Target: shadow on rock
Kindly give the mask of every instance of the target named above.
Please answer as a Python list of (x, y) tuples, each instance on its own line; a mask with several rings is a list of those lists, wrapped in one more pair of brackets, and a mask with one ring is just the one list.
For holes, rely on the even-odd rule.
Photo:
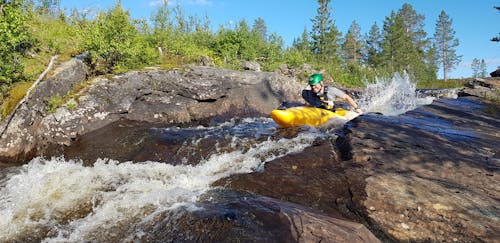
[[(337, 144), (346, 144), (344, 153), (351, 153), (350, 161), (361, 166), (366, 176), (365, 187), (360, 190), (352, 190), (353, 196), (362, 200), (353, 200), (358, 208), (365, 208), (369, 219), (390, 236), (402, 241), (458, 241), (463, 242), (494, 241), (500, 230), (498, 223), (498, 199), (500, 195), (498, 188), (500, 142), (498, 131), (500, 124), (498, 114), (485, 113), (483, 104), (475, 98), (460, 98), (456, 100), (440, 100), (397, 117), (387, 117), (376, 115), (366, 115), (354, 120), (345, 130), (345, 136), (340, 138)], [(351, 178), (360, 175), (360, 170), (346, 169), (346, 177)]]
[(135, 240), (148, 241), (177, 242), (348, 242), (352, 241), (361, 242), (380, 242), (376, 237), (361, 224), (347, 221), (326, 216), (304, 207), (266, 197), (244, 194), (226, 190), (216, 190), (205, 195), (205, 200), (201, 200), (197, 205), (198, 209), (189, 209), (183, 208), (161, 214), (153, 219), (154, 223), (147, 227), (142, 224), (139, 228), (147, 233)]

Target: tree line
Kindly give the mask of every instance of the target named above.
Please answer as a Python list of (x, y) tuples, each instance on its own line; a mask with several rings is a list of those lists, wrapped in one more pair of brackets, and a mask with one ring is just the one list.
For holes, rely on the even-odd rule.
[(345, 34), (341, 33), (335, 25), (330, 0), (319, 0), (316, 16), (312, 20), (312, 30), (305, 28), (301, 36), (295, 38), (291, 46), (285, 47), (283, 38), (276, 33), (269, 33), (264, 19), (258, 18), (251, 24), (243, 19), (232, 26), (220, 26), (213, 32), (208, 16), (187, 16), (179, 5), (171, 9), (165, 0), (162, 5), (156, 8), (149, 19), (133, 19), (129, 11), (124, 9), (120, 0), (108, 10), (98, 12), (91, 18), (88, 13), (73, 9), (66, 13), (60, 9), (59, 0), (2, 0), (0, 10), (0, 93), (6, 94), (14, 83), (30, 80), (37, 70), (33, 70), (35, 59), (56, 54), (68, 57), (88, 52), (88, 61), (95, 75), (130, 69), (137, 69), (151, 65), (159, 65), (164, 68), (178, 67), (186, 63), (199, 63), (208, 58), (215, 66), (239, 70), (242, 61), (257, 61), (264, 71), (272, 71), (285, 64), (292, 68), (300, 67), (306, 63), (323, 70), (341, 84), (349, 86), (360, 86), (376, 77), (391, 76), (395, 72), (406, 72), (418, 82), (430, 84), (437, 82), (437, 71), (442, 68), (445, 82), (448, 74), (461, 60), (455, 49), (460, 44), (452, 27), (452, 20), (443, 10), (437, 18), (434, 35), (430, 38), (424, 30), (425, 16), (416, 12), (410, 4), (404, 4), (399, 10), (391, 12), (380, 25), (375, 22), (367, 33), (363, 34), (358, 23), (354, 20)]

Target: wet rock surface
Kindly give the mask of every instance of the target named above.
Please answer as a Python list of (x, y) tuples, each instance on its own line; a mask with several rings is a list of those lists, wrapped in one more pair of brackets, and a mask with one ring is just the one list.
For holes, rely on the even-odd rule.
[[(226, 189), (207, 194), (200, 204), (203, 210), (172, 212), (158, 216), (143, 240), (161, 239), (187, 241), (285, 241), (333, 241), (355, 237), (369, 241), (399, 242), (404, 241), (474, 242), (493, 241), (498, 238), (499, 162), (499, 114), (487, 109), (488, 105), (474, 96), (455, 99), (443, 99), (396, 117), (388, 117), (376, 114), (368, 114), (358, 117), (336, 133), (340, 136), (333, 140), (325, 139), (319, 140), (302, 152), (285, 156), (266, 163), (263, 171), (233, 175), (215, 182), (214, 186)], [(181, 146), (177, 145), (171, 135), (161, 149), (173, 159)], [(162, 142), (157, 141), (152, 143), (143, 143), (141, 149), (151, 151)], [(281, 129), (278, 136), (296, 136), (297, 130)], [(190, 149), (210, 151), (210, 146), (201, 145)], [(294, 224), (302, 222), (300, 231)], [(216, 140), (207, 139), (207, 144)], [(96, 134), (94, 138), (106, 136)], [(187, 139), (179, 137), (179, 142)]]
[[(134, 71), (111, 77), (99, 77), (90, 81), (84, 81), (88, 72), (86, 67), (80, 60), (72, 59), (56, 71), (54, 75), (40, 84), (27, 104), (21, 107), (7, 127), (5, 122), (0, 124), (0, 128), (5, 131), (0, 139), (0, 160), (4, 163), (23, 163), (35, 156), (45, 154), (55, 146), (69, 146), (77, 137), (105, 126), (122, 119), (153, 123), (174, 124), (196, 122), (214, 117), (235, 116), (256, 116), (267, 115), (284, 100), (298, 100), (301, 85), (292, 78), (270, 72), (236, 71), (191, 65), (184, 70), (172, 70)], [(52, 112), (49, 103), (57, 96), (61, 97), (71, 92), (74, 98)]]
[(295, 204), (277, 200), (272, 198), (224, 190), (217, 190), (206, 195), (217, 199), (203, 200), (198, 203), (199, 210), (189, 210), (183, 209), (163, 214), (156, 217), (154, 227), (145, 227), (141, 224), (140, 228), (147, 232), (144, 237), (139, 237), (135, 240), (148, 241), (177, 242), (353, 242), (380, 242), (366, 227), (361, 224), (327, 216), (305, 207)]
[[(399, 116), (390, 117), (368, 113), (352, 120), (328, 139), (319, 140), (301, 152), (284, 156), (266, 163), (263, 171), (233, 175), (217, 181), (212, 185), (220, 188), (208, 193), (200, 201), (198, 210), (170, 211), (156, 216), (153, 225), (139, 225), (137, 230), (149, 234), (132, 236), (141, 241), (172, 241), (313, 242), (363, 241), (406, 242), (493, 242), (499, 239), (500, 159), (500, 109), (497, 103), (490, 103), (482, 90), (498, 95), (498, 87), (490, 83), (480, 83), (466, 88), (459, 99), (442, 99)], [(31, 157), (39, 155), (60, 155), (83, 160), (89, 166), (98, 158), (110, 158), (122, 161), (169, 161), (174, 165), (199, 161), (214, 152), (214, 144), (231, 143), (231, 137), (220, 139), (189, 131), (177, 133), (162, 129), (183, 124), (190, 126), (226, 120), (235, 116), (265, 116), (283, 100), (293, 101), (300, 88), (289, 79), (274, 73), (229, 71), (205, 67), (194, 67), (190, 70), (133, 72), (107, 79), (101, 78), (92, 81), (78, 99), (78, 105), (74, 110), (63, 106), (52, 113), (46, 111), (46, 99), (70, 89), (73, 85), (55, 85), (49, 82), (51, 88), (40, 88), (48, 94), (36, 93), (30, 104), (19, 112), (0, 141), (0, 156), (3, 162), (10, 160), (25, 163)], [(98, 241), (130, 240), (129, 231), (116, 231), (124, 233), (95, 238)], [(256, 140), (295, 135), (299, 130), (282, 129), (276, 134), (268, 134)], [(195, 146), (186, 146), (185, 140), (198, 139)], [(85, 72), (75, 72), (75, 76), (83, 79)], [(127, 221), (113, 227), (127, 228)]]
[[(340, 137), (332, 144), (325, 141), (298, 154), (287, 156), (266, 164), (264, 172), (232, 176), (216, 183), (233, 189), (271, 197), (309, 207), (330, 216), (343, 218), (362, 223), (382, 241), (492, 242), (498, 239), (500, 208), (498, 202), (500, 195), (499, 185), (500, 153), (499, 114), (485, 112), (485, 107), (479, 99), (470, 97), (453, 100), (440, 100), (397, 117), (386, 117), (375, 114), (367, 114), (354, 119), (344, 128)], [(332, 146), (336, 146), (337, 156), (332, 151)]]

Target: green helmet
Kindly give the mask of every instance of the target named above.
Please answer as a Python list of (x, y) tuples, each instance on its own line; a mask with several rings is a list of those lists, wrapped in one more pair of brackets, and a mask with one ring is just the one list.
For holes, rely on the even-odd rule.
[(314, 74), (309, 77), (309, 79), (308, 84), (311, 85), (315, 85), (319, 83), (323, 80), (323, 76), (320, 74)]

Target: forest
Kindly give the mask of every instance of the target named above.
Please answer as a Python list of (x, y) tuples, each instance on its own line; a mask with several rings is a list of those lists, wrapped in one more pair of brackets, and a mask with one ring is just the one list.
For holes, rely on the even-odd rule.
[[(244, 18), (230, 28), (219, 26), (216, 31), (211, 28), (209, 17), (187, 16), (181, 6), (169, 7), (166, 1), (154, 11), (149, 19), (133, 19), (129, 10), (123, 8), (119, 0), (110, 9), (100, 11), (91, 16), (87, 13), (74, 9), (67, 11), (61, 9), (59, 0), (2, 0), (0, 7), (0, 100), (3, 116), (9, 113), (15, 103), (21, 99), (39, 74), (45, 69), (51, 57), (57, 54), (59, 63), (85, 52), (93, 76), (141, 69), (150, 66), (156, 66), (162, 69), (180, 68), (185, 64), (197, 64), (209, 59), (216, 67), (240, 70), (242, 61), (257, 61), (264, 71), (273, 71), (285, 64), (290, 68), (298, 68), (309, 63), (315, 70), (322, 70), (339, 84), (346, 87), (360, 87), (376, 77), (387, 77), (396, 72), (406, 72), (421, 87), (431, 88), (459, 86), (461, 81), (447, 79), (446, 74), (458, 64), (461, 58), (455, 51), (460, 42), (455, 36), (450, 16), (443, 10), (437, 18), (434, 34), (424, 32), (424, 16), (416, 12), (410, 4), (403, 4), (399, 10), (391, 12), (380, 25), (375, 22), (367, 33), (361, 33), (360, 27), (354, 19), (345, 35), (335, 27), (330, 0), (319, 0), (311, 30), (304, 29), (302, 35), (296, 38), (291, 46), (285, 46), (283, 38), (276, 33), (269, 33), (264, 19), (258, 18), (249, 24)], [(437, 71), (441, 68), (444, 78), (438, 80)], [(477, 72), (481, 72), (481, 63), (478, 59)]]

